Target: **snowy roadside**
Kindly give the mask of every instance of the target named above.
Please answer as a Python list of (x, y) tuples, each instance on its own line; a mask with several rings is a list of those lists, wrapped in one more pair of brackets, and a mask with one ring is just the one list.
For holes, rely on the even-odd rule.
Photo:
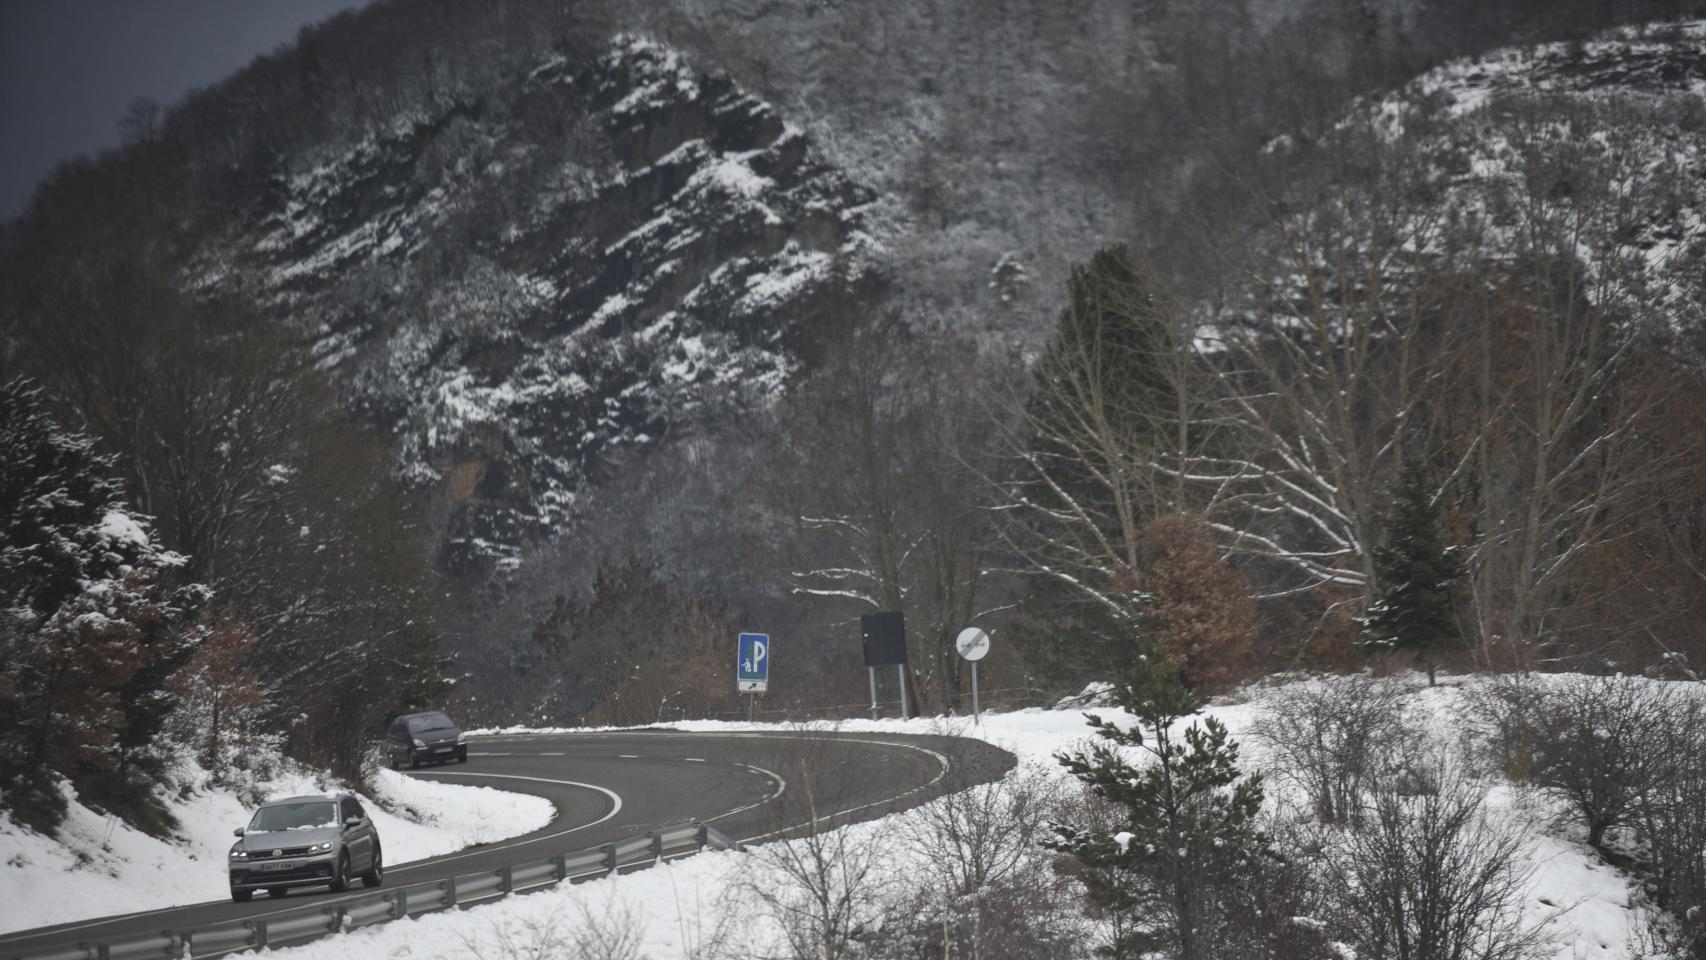
[[(764, 854), (707, 853), (639, 873), (553, 889), (466, 911), (426, 915), (282, 951), (291, 960), (324, 960), (352, 955), (436, 960), (576, 954), (583, 945), (599, 956), (622, 936), (641, 958), (691, 960), (720, 954), (710, 948), (720, 940), (735, 955), (765, 955), (779, 946), (782, 929), (751, 902), (753, 890), (784, 887), (788, 877)], [(1498, 786), (1487, 797), (1487, 811), (1520, 827), (1529, 840), (1533, 872), (1525, 910), (1534, 921), (1567, 908), (1549, 927), (1557, 960), (1620, 960), (1627, 957), (1636, 918), (1628, 899), (1628, 877), (1606, 865), (1572, 832), (1551, 827), (1551, 808), (1533, 792)], [(1124, 719), (1117, 708), (1095, 707), (1087, 709), (1034, 709), (985, 716), (978, 726), (964, 719), (849, 721), (826, 726), (849, 732), (964, 735), (981, 738), (1019, 757), (1011, 779), (1038, 772), (1063, 777), (1053, 756), (1088, 743), (1083, 712)], [(844, 828), (853, 849), (878, 841), (892, 854), (876, 865), (877, 881), (899, 880), (927, 869), (902, 841), (919, 814), (916, 810)], [(1385, 681), (1400, 685), (1417, 716), (1440, 741), (1458, 738), (1465, 685), (1449, 683), (1429, 690), (1422, 678), (1411, 676)], [(1255, 686), (1206, 710), (1240, 739), (1246, 769), (1262, 770), (1267, 762), (1259, 739), (1248, 735), (1263, 721), (1263, 687)], [(683, 731), (732, 732), (788, 730), (788, 725), (710, 721), (664, 724)], [(507, 728), (506, 735), (548, 731)], [(739, 930), (727, 929), (729, 917), (739, 917)]]
[[(68, 812), (57, 837), (47, 837), (0, 815), (0, 902), (7, 906), (0, 918), (0, 932), (226, 898), (229, 894), (225, 865), (233, 830), (247, 822), (255, 806), (231, 790), (194, 786), (163, 798), (179, 825), (174, 837), (163, 841), (82, 805), (67, 787)], [(428, 782), (383, 769), (375, 777), (372, 793), (362, 797), (383, 841), (389, 864), (405, 863), (527, 833), (546, 825), (555, 814), (552, 805), (542, 798), (487, 788)], [(259, 786), (261, 799), (325, 792), (326, 783), (302, 772), (286, 772)], [(184, 784), (206, 784), (206, 772), (189, 765), (174, 778)]]

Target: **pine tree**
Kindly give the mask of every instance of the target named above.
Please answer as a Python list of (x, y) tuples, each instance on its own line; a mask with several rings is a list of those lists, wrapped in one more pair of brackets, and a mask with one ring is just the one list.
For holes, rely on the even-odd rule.
[(1022, 612), (1043, 627), (1020, 634), (1030, 659), (1055, 674), (1079, 670), (1102, 677), (1125, 671), (1137, 656), (1147, 595), (1139, 589), (1142, 526), (1146, 522), (1154, 471), (1149, 451), (1161, 442), (1159, 423), (1175, 405), (1174, 388), (1162, 364), (1174, 349), (1160, 300), (1126, 248), (1112, 245), (1072, 270), (1055, 331), (1033, 369), (1035, 388), (1027, 407), (1024, 464), (1016, 490), (1024, 507), (1020, 521), (1029, 527), (1019, 543), (1042, 574)]
[(1374, 550), (1375, 573), (1382, 589), (1362, 622), (1365, 649), (1380, 651), (1408, 650), (1414, 652), (1425, 664), (1431, 686), (1436, 682), (1436, 651), (1461, 637), (1454, 614), (1452, 590), (1462, 571), (1455, 548), (1445, 546), (1439, 529), (1438, 510), (1426, 466), (1412, 459), (1401, 468), (1386, 544)]
[[(1075, 858), (1086, 868), (1085, 879), (1093, 899), (1116, 915), (1115, 939), (1105, 953), (1119, 958), (1159, 955), (1192, 960), (1212, 957), (1248, 923), (1234, 901), (1266, 849), (1269, 840), (1256, 824), (1264, 796), (1260, 775), (1239, 772), (1237, 744), (1214, 717), (1175, 732), (1175, 723), (1200, 712), (1203, 702), (1177, 682), (1173, 666), (1151, 655), (1115, 688), (1115, 702), (1139, 720), (1133, 728), (1087, 714), (1090, 725), (1102, 739), (1086, 753), (1060, 754), (1059, 761), (1098, 797), (1112, 804), (1115, 823), (1055, 824), (1056, 839), (1044, 845)], [(1132, 747), (1148, 755), (1148, 762), (1134, 763), (1127, 756)]]

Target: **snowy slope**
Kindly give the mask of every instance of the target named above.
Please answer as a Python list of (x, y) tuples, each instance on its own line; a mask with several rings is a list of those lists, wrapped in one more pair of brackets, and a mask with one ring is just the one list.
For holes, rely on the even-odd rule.
[[(0, 814), (0, 902), (6, 904), (0, 932), (225, 898), (229, 895), (225, 864), (234, 829), (246, 823), (258, 801), (326, 791), (328, 785), (300, 772), (284, 773), (256, 788), (254, 797), (206, 785), (204, 772), (186, 764), (175, 779), (184, 784), (182, 791), (162, 798), (180, 826), (167, 841), (152, 837), (78, 802), (67, 786), (68, 813), (57, 837), (46, 837)], [(416, 780), (389, 770), (379, 770), (373, 793), (362, 798), (384, 842), (387, 860), (395, 865), (527, 833), (546, 825), (555, 813), (550, 803), (541, 798), (491, 789)]]
[[(532, 956), (532, 950), (569, 943), (610, 917), (632, 928), (642, 955), (658, 960), (703, 956), (695, 949), (713, 940), (731, 912), (741, 918), (732, 943), (756, 956), (777, 948), (779, 931), (772, 921), (734, 899), (752, 884), (778, 886), (787, 882), (757, 856), (709, 852), (658, 869), (530, 895), (459, 913), (433, 915), (358, 931), (341, 940), (327, 940), (286, 951), (287, 957), (334, 958), (353, 954), (433, 960), (479, 956)], [(1573, 831), (1552, 826), (1553, 803), (1535, 792), (1495, 785), (1486, 798), (1490, 815), (1518, 824), (1529, 840), (1528, 858), (1534, 869), (1525, 911), (1533, 923), (1569, 908), (1550, 923), (1550, 955), (1562, 960), (1625, 960), (1637, 916), (1630, 908), (1630, 877), (1604, 864)], [(1021, 760), (1012, 777), (1039, 770), (1063, 777), (1054, 755), (1088, 743), (1083, 710), (1031, 710), (986, 716), (978, 727), (965, 720), (846, 721), (835, 729), (889, 733), (951, 733), (982, 738), (1016, 754)], [(1476, 679), (1429, 689), (1423, 677), (1411, 675), (1385, 681), (1400, 686), (1421, 724), (1441, 743), (1459, 737), (1464, 692)], [(1208, 708), (1207, 715), (1220, 719), (1240, 741), (1245, 770), (1262, 770), (1266, 763), (1259, 739), (1251, 736), (1262, 723), (1264, 691), (1259, 685)], [(880, 882), (897, 882), (925, 873), (898, 853), (879, 866)], [(905, 813), (846, 828), (862, 837), (903, 832)], [(728, 731), (761, 728), (765, 725), (716, 722), (688, 722), (669, 725), (683, 730)], [(1087, 712), (1129, 723), (1117, 708), (1092, 707)], [(1277, 783), (1269, 783), (1270, 796), (1281, 790)]]

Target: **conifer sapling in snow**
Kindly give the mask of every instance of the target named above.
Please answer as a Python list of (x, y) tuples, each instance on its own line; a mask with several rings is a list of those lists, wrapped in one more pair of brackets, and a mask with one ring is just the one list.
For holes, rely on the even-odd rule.
[[(1060, 754), (1059, 761), (1098, 797), (1114, 805), (1117, 825), (1054, 824), (1056, 837), (1044, 846), (1072, 856), (1088, 869), (1084, 877), (1093, 900), (1124, 918), (1105, 954), (1117, 957), (1160, 955), (1194, 960), (1214, 956), (1219, 946), (1240, 938), (1236, 928), (1248, 925), (1232, 896), (1270, 842), (1257, 825), (1264, 794), (1260, 774), (1243, 775), (1238, 766), (1238, 746), (1219, 721), (1211, 717), (1175, 732), (1175, 723), (1200, 712), (1203, 702), (1177, 681), (1173, 665), (1153, 654), (1141, 660), (1129, 676), (1115, 685), (1114, 702), (1139, 720), (1133, 728), (1087, 714), (1100, 740), (1085, 753)], [(1129, 747), (1147, 754), (1146, 763), (1128, 759)]]
[(1412, 650), (1425, 664), (1431, 686), (1436, 682), (1436, 650), (1460, 637), (1452, 602), (1452, 589), (1462, 572), (1455, 547), (1444, 546), (1438, 524), (1438, 509), (1427, 470), (1419, 461), (1407, 461), (1400, 474), (1387, 543), (1374, 551), (1375, 570), (1381, 591), (1362, 622), (1365, 648), (1383, 651)]

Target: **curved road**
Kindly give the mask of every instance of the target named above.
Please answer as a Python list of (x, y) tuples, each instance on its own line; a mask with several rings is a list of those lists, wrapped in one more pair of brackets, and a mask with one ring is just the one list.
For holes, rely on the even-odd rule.
[[(384, 887), (421, 883), (593, 847), (689, 820), (704, 821), (743, 843), (761, 842), (794, 832), (816, 817), (840, 823), (876, 817), (951, 790), (994, 779), (1013, 766), (1012, 756), (983, 742), (954, 737), (822, 733), (705, 734), (639, 730), (614, 733), (505, 735), (470, 738), (468, 763), (422, 768), (413, 775), (446, 782), (482, 785), (541, 796), (553, 802), (557, 813), (549, 825), (526, 835), (412, 863), (388, 865)], [(95, 942), (128, 934), (201, 926), (231, 919), (252, 919), (312, 902), (328, 905), (374, 892), (358, 886), (338, 896), (319, 888), (296, 890), (282, 900), (262, 896), (249, 903), (216, 901), (0, 934), (0, 958), (79, 940)]]

